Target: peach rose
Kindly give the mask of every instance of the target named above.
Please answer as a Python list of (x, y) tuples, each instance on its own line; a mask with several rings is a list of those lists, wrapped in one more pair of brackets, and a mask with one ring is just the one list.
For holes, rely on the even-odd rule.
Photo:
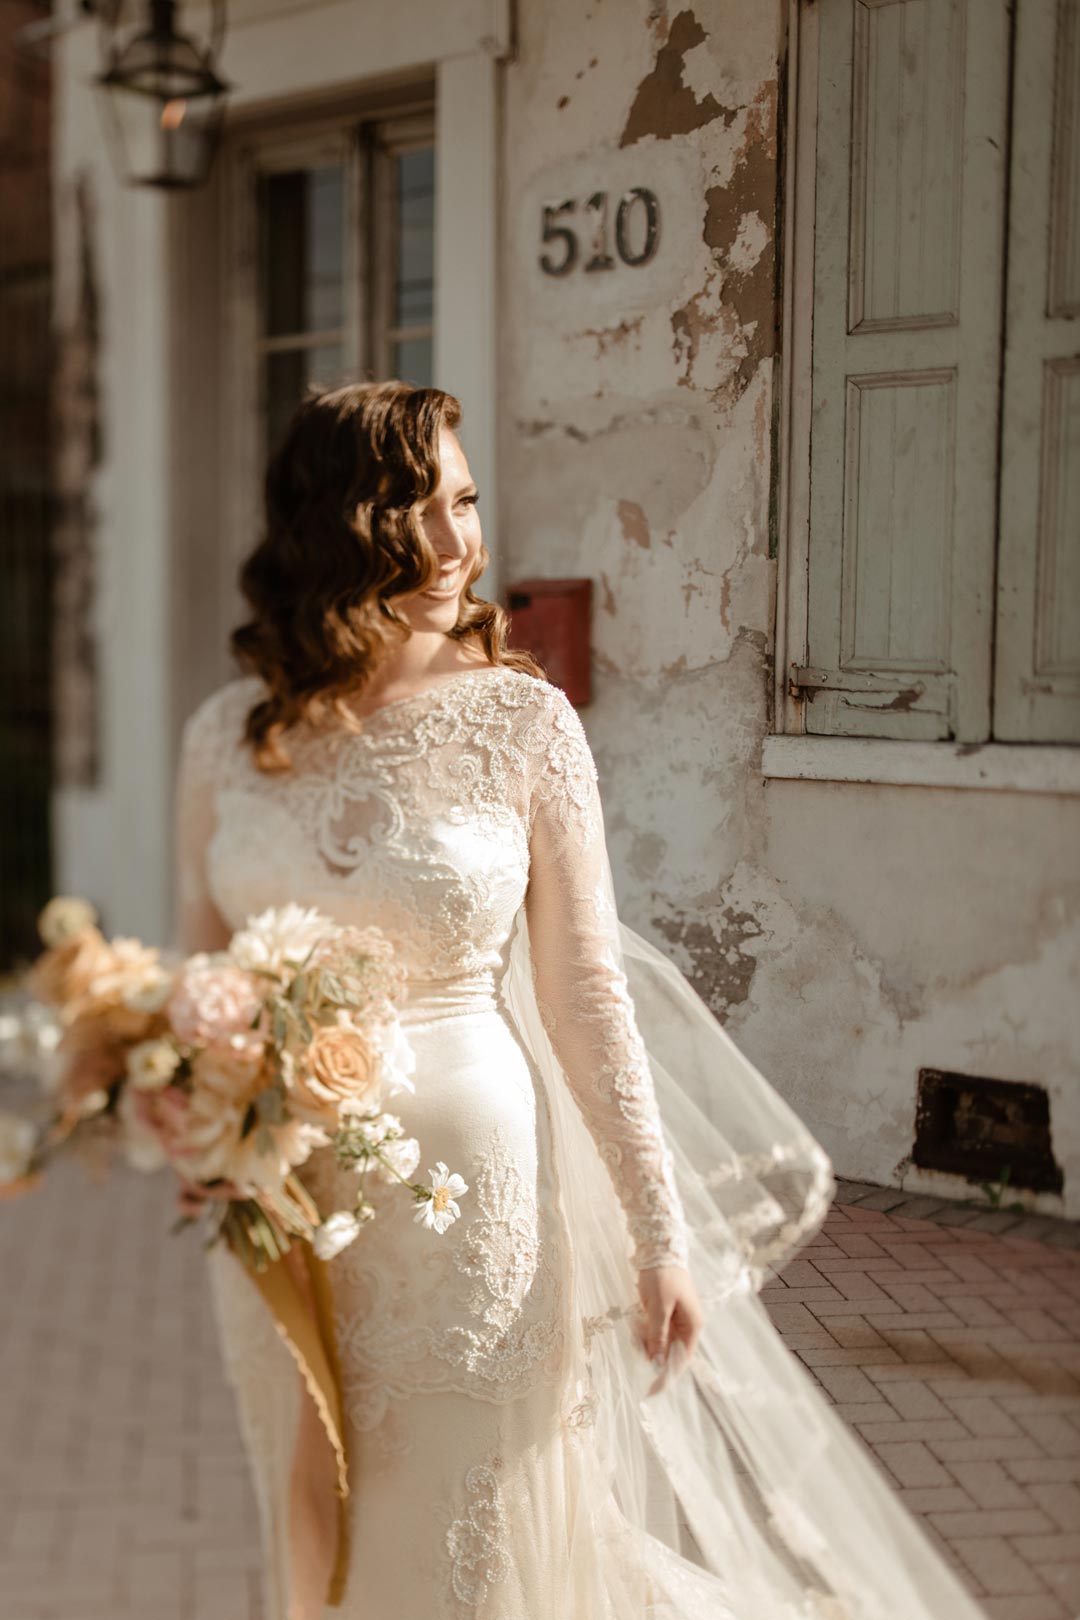
[(319, 1121), (333, 1122), (339, 1114), (366, 1110), (375, 1103), (380, 1069), (379, 1053), (358, 1032), (344, 1021), (317, 1029), (303, 1060), (292, 1075), (291, 1100), (295, 1112), (312, 1115)]

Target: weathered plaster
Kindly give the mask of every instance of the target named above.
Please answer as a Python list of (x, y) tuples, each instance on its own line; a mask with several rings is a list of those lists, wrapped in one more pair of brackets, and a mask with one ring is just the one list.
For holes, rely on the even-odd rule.
[[(596, 580), (595, 699), (583, 715), (598, 761), (612, 863), (622, 914), (669, 951), (750, 1056), (821, 1137), (841, 1173), (895, 1180), (911, 1147), (917, 1068), (930, 1065), (1046, 1084), (1072, 1211), (1080, 1213), (1077, 997), (1077, 893), (1061, 876), (1076, 869), (1080, 813), (1076, 802), (1036, 796), (762, 781), (759, 750), (768, 724), (775, 565), (768, 556), (774, 403), (778, 78), (786, 4), (779, 0), (590, 0), (519, 0), (517, 52), (503, 71), (500, 196), (499, 523), (503, 575), (587, 575)], [(167, 293), (153, 205), (110, 190), (84, 87), (92, 67), (76, 39), (58, 51), (63, 124), (58, 174), (66, 182), (93, 150), (107, 218), (96, 232), (107, 329), (101, 366), (105, 419), (114, 437), (99, 476), (107, 730), (99, 833), (83, 828), (76, 886), (109, 864), (124, 926), (144, 927), (140, 893), (164, 868), (164, 812), (155, 744), (165, 706), (129, 676), (151, 677), (168, 636), (145, 605), (163, 602), (157, 491), (165, 476), (165, 436), (143, 406), (168, 400), (160, 335)], [(361, 79), (368, 56), (342, 53), (334, 25), (343, 5), (241, 0), (242, 26), (231, 33), (249, 95), (307, 97)], [(542, 207), (573, 200), (584, 246), (587, 198), (602, 190), (613, 204), (632, 186), (649, 186), (660, 200), (660, 249), (648, 265), (550, 277), (539, 266)], [(420, 0), (358, 20), (350, 0), (349, 28), (361, 27), (386, 66), (414, 61)], [(424, 47), (453, 54), (481, 46), (487, 7), (441, 10)], [(130, 405), (130, 377), (165, 377)]]
[(619, 144), (625, 147), (649, 135), (663, 139), (697, 130), (718, 118), (729, 124), (735, 115), (733, 110), (719, 104), (709, 89), (699, 96), (691, 85), (683, 82), (686, 54), (705, 43), (706, 35), (692, 10), (684, 9), (677, 14), (666, 29), (666, 35), (656, 54), (654, 65), (638, 86)]
[[(841, 1173), (917, 1183), (910, 1166), (917, 1069), (934, 1066), (1046, 1084), (1051, 1096), (1055, 1149), (1067, 1169), (1070, 1208), (1080, 1212), (1076, 931), (1078, 896), (1060, 880), (1080, 845), (1080, 808), (1053, 798), (762, 781), (758, 757), (769, 718), (771, 631), (776, 579), (768, 548), (777, 317), (776, 248), (778, 79), (784, 6), (743, 0), (609, 7), (552, 0), (520, 7), (520, 56), (507, 70), (504, 272), (507, 348), (503, 506), (512, 573), (589, 574), (598, 584), (593, 630), (596, 700), (583, 714), (598, 761), (615, 882), (625, 918), (664, 946), (751, 1057), (819, 1134)], [(540, 205), (648, 184), (660, 199), (662, 246), (646, 268), (550, 279), (537, 268)]]

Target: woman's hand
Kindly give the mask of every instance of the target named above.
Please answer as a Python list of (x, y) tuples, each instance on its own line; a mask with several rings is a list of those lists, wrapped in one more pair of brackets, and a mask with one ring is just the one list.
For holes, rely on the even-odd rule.
[(180, 1214), (194, 1220), (201, 1214), (209, 1199), (223, 1199), (228, 1200), (241, 1197), (239, 1190), (230, 1182), (222, 1180), (211, 1186), (204, 1183), (197, 1183), (181, 1178), (180, 1186), (177, 1193), (177, 1204)]
[(667, 1265), (638, 1271), (638, 1291), (645, 1313), (644, 1334), (644, 1348), (650, 1360), (666, 1363), (671, 1344), (677, 1340), (682, 1342), (688, 1360), (693, 1355), (704, 1321), (704, 1315), (696, 1287), (688, 1271), (679, 1265)]

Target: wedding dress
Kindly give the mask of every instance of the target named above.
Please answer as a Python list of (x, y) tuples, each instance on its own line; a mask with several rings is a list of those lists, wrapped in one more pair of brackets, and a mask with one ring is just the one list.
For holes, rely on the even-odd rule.
[[(518, 670), (482, 666), (457, 672), (366, 717), (359, 733), (296, 727), (286, 738), (295, 770), (261, 774), (242, 741), (243, 718), (265, 689), (255, 677), (231, 681), (203, 703), (186, 726), (177, 799), (182, 946), (209, 949), (258, 910), (294, 901), (390, 936), (409, 972), (403, 1027), (416, 1056), (415, 1091), (392, 1105), (424, 1150), (424, 1169), (441, 1160), (467, 1182), (460, 1218), (441, 1237), (416, 1224), (401, 1188), (370, 1188), (378, 1217), (328, 1265), (348, 1456), (349, 1561), (343, 1598), (325, 1620), (979, 1620), (981, 1612), (776, 1333), (757, 1294), (762, 1282), (819, 1227), (833, 1190), (829, 1161), (802, 1124), (739, 1052), (674, 965), (617, 917), (594, 761), (578, 714), (560, 689)], [(303, 1387), (261, 1296), (223, 1246), (208, 1251), (216, 1316), (249, 1454), (263, 1532), (266, 1620), (287, 1620), (289, 1477)], [(689, 1265), (707, 1317), (694, 1359), (658, 1391), (636, 1333), (636, 1270), (668, 1263)], [(324, 1212), (352, 1204), (356, 1180), (319, 1148), (300, 1173)]]

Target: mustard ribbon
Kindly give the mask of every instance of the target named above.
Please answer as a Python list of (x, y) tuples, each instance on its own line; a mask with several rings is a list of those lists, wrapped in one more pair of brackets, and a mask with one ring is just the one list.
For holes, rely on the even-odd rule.
[[(328, 1607), (340, 1607), (344, 1597), (349, 1553), (347, 1498), (349, 1494), (348, 1461), (342, 1417), (341, 1380), (334, 1332), (331, 1283), (325, 1265), (306, 1241), (294, 1242), (286, 1254), (260, 1272), (245, 1267), (271, 1313), (278, 1332), (295, 1361), (329, 1441), (333, 1455), (336, 1504), (336, 1542), (325, 1602)], [(289, 1189), (301, 1204), (311, 1201), (296, 1182)]]

